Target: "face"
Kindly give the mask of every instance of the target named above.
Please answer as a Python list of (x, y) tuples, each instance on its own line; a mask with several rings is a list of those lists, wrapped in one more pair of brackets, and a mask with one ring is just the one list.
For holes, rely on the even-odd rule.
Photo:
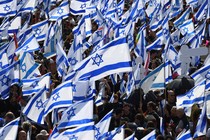
[(168, 102), (171, 103), (175, 103), (176, 101), (176, 97), (174, 91), (170, 90), (168, 92)]

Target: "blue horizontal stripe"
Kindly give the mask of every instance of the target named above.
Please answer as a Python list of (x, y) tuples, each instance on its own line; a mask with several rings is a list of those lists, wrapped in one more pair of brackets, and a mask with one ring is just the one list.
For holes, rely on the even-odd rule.
[(7, 4), (8, 4), (14, 0), (6, 0), (2, 1), (2, 0), (0, 1), (0, 5)]
[(78, 14), (82, 14), (85, 13), (85, 10), (79, 10), (77, 11), (70, 8), (70, 12), (76, 15)]
[(121, 62), (113, 64), (107, 65), (98, 69), (94, 70), (84, 74), (78, 78), (80, 79), (84, 79), (84, 78), (86, 79), (87, 77), (91, 77), (91, 78), (99, 75), (103, 73), (105, 73), (109, 71), (123, 68), (127, 68), (132, 67), (131, 61), (127, 61), (129, 62)]
[(77, 125), (79, 125), (92, 122), (94, 120), (92, 119), (81, 119), (74, 121), (68, 120), (68, 122), (64, 122), (58, 125), (57, 128), (60, 129), (67, 127), (71, 127)]
[(94, 126), (92, 125), (88, 126), (82, 127), (78, 129), (77, 129), (74, 131), (69, 130), (68, 132), (68, 130), (64, 132), (63, 136), (64, 135), (69, 135), (77, 133), (84, 131), (88, 131), (89, 129), (89, 131), (94, 130)]
[(153, 84), (151, 88), (164, 88), (165, 87), (165, 83), (157, 83)]
[(204, 101), (204, 97), (199, 97), (197, 98), (196, 98), (192, 100), (184, 100), (182, 104), (183, 105), (191, 105), (198, 102), (203, 101)]
[(45, 21), (37, 23), (38, 24), (32, 25), (32, 29), (36, 29), (42, 26), (47, 25), (48, 25), (48, 20), (45, 20)]

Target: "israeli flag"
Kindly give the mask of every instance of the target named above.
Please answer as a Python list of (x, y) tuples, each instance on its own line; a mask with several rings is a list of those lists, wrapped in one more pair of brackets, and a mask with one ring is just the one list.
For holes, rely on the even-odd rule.
[[(0, 70), (1, 70), (9, 66), (10, 65), (9, 60), (7, 54), (7, 50), (5, 49), (1, 50), (0, 51)], [(2, 46), (1, 45), (1, 47), (2, 47)]]
[(187, 20), (188, 20), (189, 16), (191, 12), (191, 7), (188, 7), (188, 8), (178, 19), (174, 21), (174, 26), (177, 28), (181, 25)]
[(31, 27), (33, 31), (34, 36), (36, 37), (37, 41), (41, 41), (45, 40), (48, 29), (48, 20), (44, 20), (44, 21), (39, 22), (35, 24), (31, 25)]
[(208, 91), (210, 90), (210, 71), (206, 74), (205, 79), (206, 77), (206, 86), (205, 90)]
[(180, 31), (183, 36), (191, 36), (195, 34), (194, 25), (194, 24), (192, 20), (193, 19), (188, 19), (190, 20), (186, 20), (183, 24), (179, 26)]
[(94, 122), (90, 122), (89, 124), (83, 124), (77, 127), (70, 129), (68, 129), (58, 135), (55, 135), (50, 138), (50, 140), (62, 140), (60, 139), (65, 140), (83, 140), (89, 138), (87, 139), (94, 140)]
[(39, 124), (44, 124), (44, 109), (46, 104), (48, 100), (47, 99), (47, 95), (45, 87), (44, 87), (40, 89), (41, 90), (37, 92), (39, 93), (34, 94), (34, 96), (32, 97), (24, 108), (22, 112), (28, 117), (26, 118), (28, 118)]
[(86, 8), (90, 6), (91, 1), (89, 0), (72, 0), (70, 4), (70, 13), (74, 15), (81, 15), (85, 13)]
[(49, 12), (49, 20), (52, 21), (57, 21), (59, 19), (64, 19), (68, 17), (70, 12), (69, 5), (69, 1), (67, 0), (63, 0), (65, 1), (62, 1), (60, 5), (54, 9)]
[(163, 45), (164, 45), (163, 40), (162, 42), (163, 37), (162, 39), (163, 36), (161, 36), (158, 38), (152, 43), (147, 46), (146, 47), (147, 52), (148, 51), (155, 50), (161, 50)]
[(13, 35), (13, 34), (18, 32), (18, 31), (21, 27), (21, 14), (17, 14), (10, 22), (10, 24), (8, 30), (9, 35)]
[(0, 128), (0, 139), (3, 140), (16, 140), (16, 139), (18, 132), (19, 122), (20, 118), (19, 117), (15, 119), (10, 122), (4, 126), (5, 127)]
[(1, 95), (0, 93), (2, 99), (7, 99), (9, 97), (10, 87), (15, 81), (16, 81), (14, 72), (15, 68), (19, 62), (20, 61), (16, 61), (16, 62), (1, 70), (0, 73), (0, 91)]
[(69, 106), (68, 109), (66, 109), (62, 116), (60, 121), (58, 123), (57, 129), (63, 129), (72, 127), (76, 127), (82, 124), (86, 124), (92, 122), (93, 120), (93, 97), (86, 99), (79, 102), (77, 102)]
[(127, 99), (131, 94), (134, 89), (135, 91), (135, 85), (134, 87), (135, 83), (135, 80), (133, 74), (133, 72), (129, 72), (128, 75), (128, 80), (126, 84), (126, 89)]
[(156, 132), (155, 131), (157, 130), (154, 130), (152, 131), (141, 139), (142, 140), (155, 140), (156, 138)]
[(189, 116), (191, 115), (191, 108), (193, 105), (194, 104), (201, 104), (205, 101), (204, 100), (205, 95), (204, 97), (205, 85), (206, 81), (201, 82), (199, 85), (198, 85), (194, 87), (186, 93), (182, 95), (177, 96), (177, 100), (176, 104), (177, 108), (182, 108), (180, 107), (184, 108), (186, 115)]
[(80, 101), (90, 97), (87, 97), (91, 95), (91, 94), (89, 95), (88, 93), (90, 89), (88, 88), (90, 88), (89, 85), (89, 81), (78, 81), (74, 82), (74, 80), (72, 84), (73, 88), (73, 100), (76, 101)]
[(24, 52), (20, 59), (20, 63), (19, 67), (20, 71), (20, 79), (24, 79), (33, 77), (34, 73), (36, 75), (41, 75), (38, 68), (42, 65), (41, 64), (35, 63), (34, 57), (29, 53), (25, 52)]
[(197, 21), (201, 21), (207, 17), (208, 9), (208, 0), (205, 0), (199, 8), (198, 10), (195, 14), (195, 16), (194, 16)]
[(36, 5), (37, 7), (38, 1), (36, 0), (28, 0), (26, 1), (21, 4), (21, 8), (20, 8), (19, 12), (34, 12), (35, 10)]
[[(90, 81), (94, 81), (102, 78), (108, 75), (121, 72), (127, 72), (132, 71), (130, 53), (125, 37), (121, 38), (118, 38), (110, 42), (98, 50), (76, 65), (73, 70), (77, 72), (76, 77), (75, 75), (75, 80), (84, 80), (89, 79)], [(119, 55), (113, 55), (117, 53)]]
[(179, 45), (180, 37), (180, 29), (179, 31), (178, 29), (174, 31), (171, 35), (172, 36), (170, 36), (174, 46), (178, 46)]
[(17, 0), (2, 0), (0, 3), (0, 17), (13, 16), (15, 16), (17, 11)]
[(48, 102), (45, 108), (44, 112), (44, 116), (45, 116), (54, 109), (57, 108), (63, 107), (67, 107), (72, 104), (73, 97), (72, 92), (72, 83), (71, 81), (67, 81), (60, 84), (60, 85), (55, 88), (52, 92)]
[(123, 129), (124, 125), (121, 125), (123, 126), (118, 126), (120, 127), (116, 128), (110, 132), (109, 131), (109, 136), (107, 136), (106, 140), (124, 140), (124, 136), (125, 138), (124, 133), (124, 127)]
[(19, 46), (15, 51), (16, 54), (20, 54), (22, 52), (33, 52), (39, 50), (39, 45), (34, 35), (32, 34), (27, 38), (26, 38), (24, 42), (20, 44), (19, 45)]
[(95, 133), (95, 139), (102, 139), (107, 137), (108, 136), (108, 132), (109, 128), (112, 115), (113, 110), (112, 110), (106, 114), (96, 125), (95, 123), (95, 129), (94, 127)]
[(44, 85), (47, 92), (51, 91), (50, 90), (50, 78), (51, 74), (50, 73), (46, 73), (48, 74), (43, 75), (40, 77), (33, 78), (27, 79), (23, 79), (21, 80), (22, 88), (22, 94), (23, 96), (32, 95), (33, 93), (37, 93)]
[(121, 0), (117, 5), (117, 11), (118, 17), (121, 17), (122, 16), (124, 11), (122, 10), (124, 10), (125, 0)]
[(184, 131), (179, 134), (181, 135), (178, 135), (176, 139), (179, 140), (193, 140), (192, 136), (191, 135), (190, 129), (186, 131), (184, 128)]
[(194, 135), (193, 134), (193, 138), (197, 138), (201, 136), (205, 136), (207, 131), (207, 115), (206, 113), (207, 109), (206, 102), (206, 98), (205, 101), (204, 101), (200, 116), (199, 116), (197, 124)]
[(124, 140), (136, 140), (135, 135), (135, 133), (133, 133), (133, 134), (125, 138)]

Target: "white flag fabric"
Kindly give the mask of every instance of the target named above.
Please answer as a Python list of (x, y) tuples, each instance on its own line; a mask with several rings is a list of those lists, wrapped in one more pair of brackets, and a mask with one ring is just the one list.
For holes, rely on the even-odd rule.
[(69, 1), (67, 0), (63, 0), (65, 1), (61, 1), (63, 2), (57, 7), (51, 11), (49, 13), (49, 20), (52, 21), (57, 21), (59, 19), (64, 19), (68, 17), (70, 12), (69, 9)]
[(0, 17), (13, 16), (15, 16), (17, 11), (17, 0), (2, 0), (0, 3)]
[(177, 140), (193, 140), (193, 139), (191, 135), (190, 129), (187, 131), (185, 129), (183, 130), (187, 132), (182, 132), (181, 133), (181, 134), (177, 136)]
[(70, 10), (71, 14), (76, 15), (81, 15), (85, 13), (86, 6), (87, 7), (90, 5), (91, 1), (92, 0), (71, 0), (70, 6)]
[(18, 126), (20, 118), (19, 117), (14, 120), (5, 125), (4, 127), (0, 128), (0, 139), (3, 140), (16, 140), (17, 135), (18, 131)]
[(72, 104), (73, 97), (72, 92), (72, 83), (71, 81), (67, 81), (60, 84), (60, 85), (55, 88), (52, 92), (48, 102), (45, 108), (44, 113), (45, 116), (54, 109), (57, 108), (63, 107), (67, 107), (71, 104)]
[(93, 121), (93, 97), (86, 99), (79, 102), (77, 102), (73, 104), (66, 110), (64, 111), (60, 121), (58, 123), (57, 129), (61, 129), (73, 127), (76, 127), (82, 124), (89, 123)]
[(24, 110), (22, 111), (29, 119), (34, 121), (35, 122), (39, 124), (44, 124), (44, 108), (46, 104), (47, 100), (47, 97), (45, 88), (44, 86), (41, 90), (32, 97), (24, 108)]
[(153, 131), (152, 131), (141, 139), (142, 140), (155, 140), (156, 138), (156, 133), (154, 129)]
[(102, 78), (108, 75), (121, 72), (127, 72), (132, 71), (131, 61), (129, 47), (128, 49), (128, 45), (126, 42), (126, 38), (124, 37), (122, 38), (118, 38), (108, 43), (100, 49), (79, 63), (74, 67), (74, 71), (78, 71), (75, 77), (75, 80), (85, 80), (89, 79), (90, 81), (94, 81)]

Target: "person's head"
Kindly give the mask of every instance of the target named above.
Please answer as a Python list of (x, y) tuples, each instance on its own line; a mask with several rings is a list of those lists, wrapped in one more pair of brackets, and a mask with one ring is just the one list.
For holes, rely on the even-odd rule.
[(147, 104), (147, 111), (150, 112), (156, 110), (156, 106), (154, 102), (153, 101), (149, 101)]
[(160, 135), (159, 134), (156, 138), (156, 140), (164, 140), (164, 136)]
[(171, 115), (172, 117), (176, 117), (177, 115), (176, 111), (177, 111), (176, 105), (175, 107), (174, 105), (171, 109)]
[(143, 114), (139, 113), (135, 115), (135, 119), (134, 122), (138, 125), (140, 125), (140, 123), (145, 121), (145, 118)]
[(182, 108), (178, 108), (176, 112), (178, 118), (182, 118), (183, 117), (185, 113), (184, 114), (184, 109)]
[(27, 135), (25, 131), (23, 130), (21, 130), (18, 134), (18, 140), (27, 140)]
[(130, 128), (125, 128), (124, 131), (124, 138), (126, 138), (134, 133), (133, 132)]
[(168, 90), (167, 93), (168, 97), (167, 100), (169, 104), (174, 104), (176, 101), (176, 96), (174, 91), (172, 90)]
[(25, 121), (25, 122), (22, 123), (22, 127), (23, 129), (26, 133), (30, 130), (31, 124), (30, 123)]
[(7, 112), (4, 118), (5, 120), (5, 124), (6, 124), (15, 119), (15, 115), (11, 112)]

